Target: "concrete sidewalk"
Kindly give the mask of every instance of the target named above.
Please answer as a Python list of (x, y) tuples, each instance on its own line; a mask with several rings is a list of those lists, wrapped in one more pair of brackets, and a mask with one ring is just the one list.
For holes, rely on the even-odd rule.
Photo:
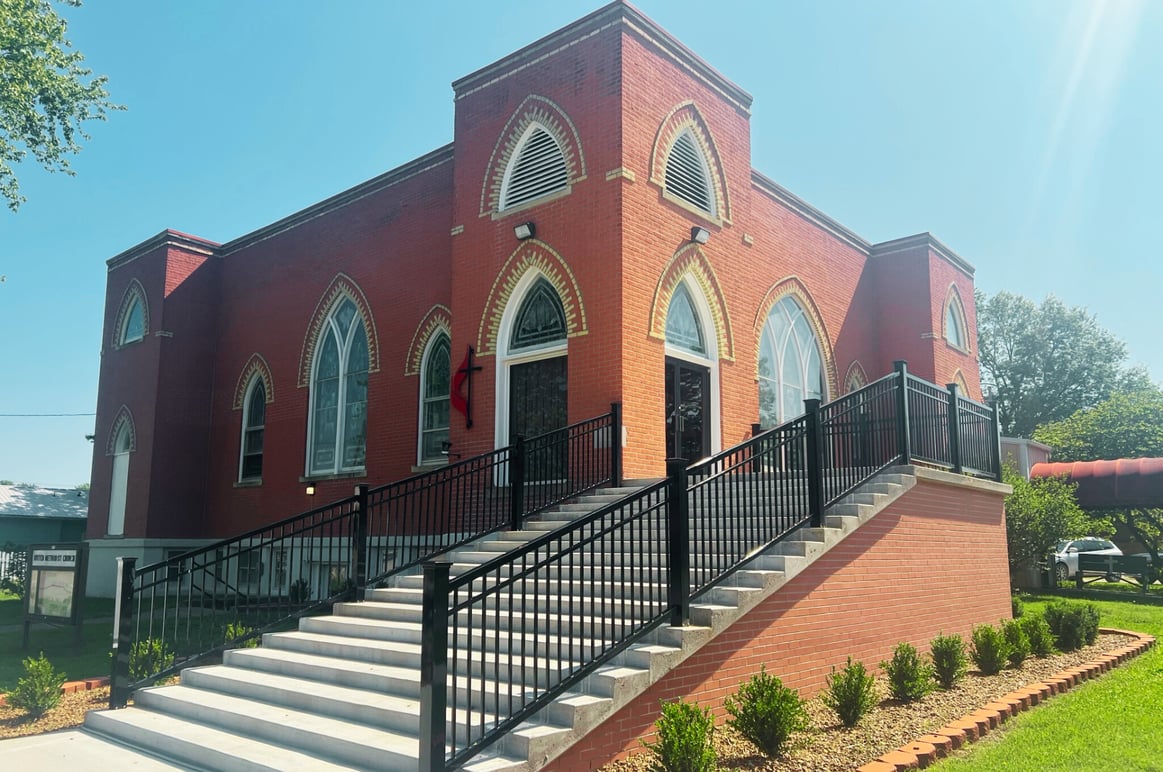
[(143, 752), (136, 751), (103, 739), (80, 729), (71, 729), (28, 737), (0, 740), (0, 757), (4, 769), (23, 769), (41, 772), (91, 772), (128, 769), (150, 772), (165, 770), (187, 770), (191, 768), (172, 765)]

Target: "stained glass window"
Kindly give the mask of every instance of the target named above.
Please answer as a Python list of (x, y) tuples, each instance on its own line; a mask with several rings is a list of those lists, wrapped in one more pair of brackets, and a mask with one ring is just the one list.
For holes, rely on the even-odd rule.
[(445, 460), (443, 445), (449, 438), (450, 394), (451, 369), (450, 360), (450, 345), (448, 337), (441, 332), (431, 344), (424, 361), (421, 391), (421, 440), (420, 463)]
[(312, 474), (324, 474), (363, 469), (365, 463), (367, 418), (367, 395), (369, 360), (366, 331), (354, 303), (345, 297), (328, 317), (320, 334), (311, 399), (313, 407), (310, 437), (309, 467)]
[(517, 314), (510, 342), (510, 351), (530, 348), (566, 340), (567, 328), (564, 310), (557, 292), (547, 280), (540, 278), (526, 295)]
[(680, 283), (675, 289), (669, 306), (666, 323), (666, 342), (672, 345), (697, 354), (706, 354), (703, 332), (689, 292), (684, 284)]

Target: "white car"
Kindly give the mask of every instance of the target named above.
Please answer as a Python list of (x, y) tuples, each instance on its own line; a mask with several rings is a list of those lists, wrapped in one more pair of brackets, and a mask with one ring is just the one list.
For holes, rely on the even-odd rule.
[(1080, 539), (1059, 541), (1054, 550), (1055, 571), (1059, 582), (1064, 582), (1076, 575), (1078, 568), (1078, 553), (1082, 552), (1099, 555), (1123, 555), (1122, 551), (1109, 540), (1097, 537), (1085, 537)]

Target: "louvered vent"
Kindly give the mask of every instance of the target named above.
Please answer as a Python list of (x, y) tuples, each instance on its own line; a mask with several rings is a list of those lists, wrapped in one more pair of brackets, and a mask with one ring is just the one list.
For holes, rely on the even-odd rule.
[(701, 151), (688, 131), (683, 131), (674, 142), (667, 160), (665, 175), (665, 191), (709, 213), (714, 214), (713, 201)]
[(565, 158), (555, 139), (543, 129), (539, 127), (533, 130), (521, 147), (508, 177), (500, 209), (508, 209), (567, 187), (568, 181), (568, 171)]

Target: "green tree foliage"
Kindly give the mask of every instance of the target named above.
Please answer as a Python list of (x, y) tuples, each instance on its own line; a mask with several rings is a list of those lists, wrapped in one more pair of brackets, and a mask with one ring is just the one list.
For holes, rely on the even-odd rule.
[(1078, 506), (1075, 496), (1076, 485), (1059, 478), (1036, 478), (1029, 481), (1008, 466), (1003, 469), (1003, 480), (1014, 489), (1005, 502), (1007, 541), (1011, 571), (1036, 565), (1060, 539), (1082, 536), (1092, 531), (1109, 532), (1109, 524), (1096, 523)]
[[(14, 212), (23, 201), (14, 167), (30, 154), (45, 170), (72, 174), (68, 157), (81, 149), (81, 141), (89, 139), (83, 128), (85, 121), (105, 119), (108, 111), (124, 109), (109, 101), (105, 76), (92, 77), (91, 70), (83, 66), (84, 58), (66, 39), (67, 24), (56, 13), (50, 0), (0, 0), (0, 194)], [(81, 0), (62, 0), (68, 5), (79, 6)]]
[(1052, 447), (1054, 461), (1072, 461), (1125, 458), (1163, 457), (1163, 390), (1156, 387), (1114, 394), (1089, 409), (1077, 411), (1065, 418), (1039, 427), (1033, 434), (1033, 438)]
[(1002, 431), (1005, 435), (1029, 437), (1041, 424), (1064, 419), (1081, 409), (1093, 406), (1117, 391), (1150, 385), (1144, 370), (1123, 368), (1127, 355), (1125, 344), (1099, 325), (1095, 317), (1081, 307), (1069, 307), (1051, 294), (1039, 305), (1024, 297), (1003, 291), (991, 296), (977, 295), (978, 347), (983, 380), (987, 391), (996, 394)]
[[(1163, 391), (1158, 386), (1115, 394), (1088, 410), (1081, 410), (1063, 420), (1040, 427), (1034, 434), (1035, 439), (1052, 447), (1055, 461), (1068, 461), (1152, 457), (1163, 457)], [(1091, 511), (1091, 516), (1101, 521), (1109, 519), (1115, 526), (1128, 532), (1151, 553), (1154, 566), (1161, 566), (1160, 554), (1163, 550), (1163, 508), (1123, 508)]]

